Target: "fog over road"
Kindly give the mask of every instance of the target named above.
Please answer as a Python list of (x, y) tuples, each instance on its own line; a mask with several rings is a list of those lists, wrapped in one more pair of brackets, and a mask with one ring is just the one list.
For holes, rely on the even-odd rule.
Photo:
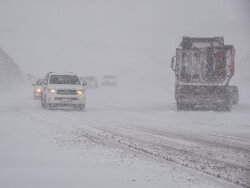
[[(250, 187), (250, 88), (249, 84), (250, 56), (250, 0), (244, 0), (126, 0), (122, 1), (110, 0), (101, 1), (97, 0), (0, 0), (0, 46), (13, 60), (23, 73), (31, 78), (43, 78), (48, 71), (63, 72), (74, 72), (81, 76), (92, 75), (97, 77), (98, 82), (103, 75), (116, 75), (119, 87), (109, 88), (88, 89), (86, 111), (82, 112), (71, 110), (46, 110), (42, 108), (40, 102), (32, 99), (32, 82), (36, 80), (27, 80), (23, 85), (15, 82), (11, 89), (7, 89), (5, 78), (0, 91), (0, 187), (9, 188), (49, 187), (53, 188), (80, 187), (95, 188), (106, 187), (113, 188), (122, 187), (126, 188), (207, 187)], [(236, 50), (235, 63), (235, 74), (230, 83), (239, 87), (240, 104), (234, 105), (231, 112), (217, 112), (204, 110), (184, 111), (177, 111), (174, 96), (175, 75), (170, 67), (171, 59), (184, 36), (197, 37), (210, 37), (223, 36), (226, 44), (232, 44)], [(10, 76), (10, 71), (4, 70), (4, 74)]]

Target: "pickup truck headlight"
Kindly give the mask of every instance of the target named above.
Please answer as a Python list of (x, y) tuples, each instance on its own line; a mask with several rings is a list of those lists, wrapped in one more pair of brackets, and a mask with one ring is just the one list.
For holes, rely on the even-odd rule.
[(49, 92), (53, 94), (57, 93), (56, 92), (56, 90), (54, 89), (49, 89)]
[(77, 94), (82, 95), (84, 92), (84, 90), (79, 90), (78, 89)]
[(36, 93), (40, 93), (41, 91), (40, 87), (39, 89), (38, 87), (36, 90)]

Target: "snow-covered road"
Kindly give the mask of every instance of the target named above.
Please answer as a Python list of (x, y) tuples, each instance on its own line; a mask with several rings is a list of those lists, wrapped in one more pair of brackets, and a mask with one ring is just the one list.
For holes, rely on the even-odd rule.
[(81, 112), (69, 110), (53, 110), (47, 111), (41, 108), (39, 101), (34, 101), (31, 95), (32, 87), (25, 87), (17, 91), (1, 92), (0, 121), (0, 187), (108, 187), (214, 187), (250, 187), (249, 179), (250, 175), (250, 103), (243, 99), (239, 105), (233, 107), (232, 112), (197, 111), (181, 112), (176, 111), (175, 102), (171, 98), (172, 93), (166, 90), (156, 92), (145, 87), (134, 89), (133, 93), (125, 88), (103, 88), (87, 91), (87, 107), (85, 112)]

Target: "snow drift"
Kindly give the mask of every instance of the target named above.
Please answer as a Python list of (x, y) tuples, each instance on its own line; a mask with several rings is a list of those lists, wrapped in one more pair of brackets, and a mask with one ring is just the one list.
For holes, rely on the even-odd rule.
[(0, 88), (12, 87), (13, 86), (21, 83), (22, 81), (23, 80), (21, 71), (19, 67), (18, 66), (8, 54), (0, 48)]

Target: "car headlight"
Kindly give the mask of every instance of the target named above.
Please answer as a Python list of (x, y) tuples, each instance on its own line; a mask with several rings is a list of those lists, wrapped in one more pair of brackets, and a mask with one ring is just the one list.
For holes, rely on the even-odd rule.
[(40, 93), (41, 91), (40, 87), (39, 89), (38, 87), (36, 90), (36, 93)]
[(53, 94), (57, 93), (56, 92), (56, 90), (54, 89), (49, 89), (49, 92)]
[(78, 89), (77, 94), (82, 95), (84, 92), (84, 90), (79, 90)]

